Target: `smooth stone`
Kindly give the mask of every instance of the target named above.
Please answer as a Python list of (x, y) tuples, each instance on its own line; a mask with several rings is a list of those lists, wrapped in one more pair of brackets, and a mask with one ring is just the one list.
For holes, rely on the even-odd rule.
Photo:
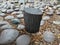
[(0, 13), (0, 16), (5, 16), (7, 14), (3, 13)]
[(10, 15), (5, 17), (6, 20), (11, 19), (13, 19), (15, 17)]
[(43, 20), (47, 20), (51, 18), (48, 16), (45, 16), (41, 19)]
[(4, 25), (9, 24), (7, 21), (0, 21), (0, 26)]
[(44, 25), (45, 21), (43, 20), (41, 20), (40, 26)]
[(16, 45), (29, 45), (30, 41), (30, 36), (26, 35), (22, 35), (18, 37), (16, 41)]
[(28, 2), (34, 2), (36, 0), (28, 0)]
[(17, 28), (18, 29), (24, 29), (26, 27), (24, 25), (20, 24), (19, 24)]
[(54, 24), (60, 25), (60, 21), (53, 21), (53, 25)]
[(19, 12), (15, 12), (17, 11), (13, 12), (12, 11), (12, 15), (16, 14), (16, 15), (21, 13)]
[(7, 13), (10, 13), (14, 11), (13, 9), (9, 9), (8, 8)]
[(26, 3), (28, 1), (26, 0), (20, 0), (17, 2), (22, 3)]
[(12, 29), (12, 25), (7, 24), (5, 25), (4, 25), (0, 28), (3, 29)]
[(20, 20), (16, 18), (11, 20), (13, 24), (19, 24), (20, 22)]
[(13, 10), (18, 11), (19, 11), (19, 8), (17, 8)]
[(54, 34), (53, 33), (49, 31), (45, 31), (43, 34), (43, 39), (47, 42), (53, 42), (55, 38)]
[(49, 10), (47, 13), (48, 15), (52, 15), (54, 11), (53, 10)]
[(19, 33), (17, 30), (13, 29), (7, 29), (3, 31), (2, 32), (0, 35), (0, 44), (7, 44), (12, 42), (18, 37)]
[(5, 13), (6, 11), (7, 13), (7, 9), (2, 9), (1, 11)]
[(22, 14), (19, 15), (17, 15), (17, 18), (21, 18), (25, 16)]

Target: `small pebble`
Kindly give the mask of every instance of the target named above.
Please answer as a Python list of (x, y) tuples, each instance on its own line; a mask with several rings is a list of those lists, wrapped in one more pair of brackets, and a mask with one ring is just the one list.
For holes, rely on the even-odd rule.
[(10, 9), (6, 11), (8, 12), (6, 13), (10, 13), (14, 11), (13, 9)]
[(19, 8), (17, 8), (13, 10), (18, 11), (19, 11)]
[(20, 20), (16, 18), (11, 20), (13, 24), (19, 24), (20, 22)]
[(0, 13), (0, 16), (5, 16), (7, 14), (3, 13)]
[(43, 34), (43, 39), (47, 42), (53, 42), (55, 38), (54, 34), (53, 33), (49, 31), (45, 31)]
[(10, 24), (6, 21), (0, 21), (0, 26), (3, 25)]
[(19, 15), (17, 15), (17, 18), (21, 18), (25, 16), (22, 14)]
[(0, 44), (7, 44), (12, 42), (16, 39), (19, 34), (19, 32), (17, 30), (13, 29), (7, 29), (3, 31), (2, 32), (0, 35)]
[(3, 13), (7, 12), (7, 9), (3, 9), (1, 10)]
[(43, 20), (47, 20), (51, 18), (48, 16), (45, 16), (41, 19)]
[(19, 12), (15, 12), (17, 11), (13, 12), (12, 11), (12, 15), (17, 15), (21, 13)]
[(3, 29), (12, 29), (12, 26), (8, 24), (6, 25), (4, 25), (0, 28)]
[(22, 35), (18, 37), (16, 41), (16, 45), (29, 45), (30, 41), (30, 36), (26, 35)]
[(60, 21), (53, 21), (53, 25), (54, 24), (60, 25)]
[(11, 15), (5, 17), (6, 20), (11, 19), (15, 18), (13, 17), (15, 16), (9, 16)]
[(19, 25), (18, 25), (17, 29), (24, 29), (25, 27), (25, 26), (21, 24)]

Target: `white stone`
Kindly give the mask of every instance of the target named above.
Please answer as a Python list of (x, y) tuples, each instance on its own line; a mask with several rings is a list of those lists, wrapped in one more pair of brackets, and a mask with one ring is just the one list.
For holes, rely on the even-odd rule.
[(0, 13), (0, 16), (5, 16), (7, 14), (3, 13)]
[(0, 28), (3, 29), (12, 29), (13, 27), (11, 25), (7, 24), (5, 25), (4, 25)]
[(26, 3), (28, 1), (26, 0), (19, 0), (19, 3)]
[(43, 20), (41, 20), (40, 25), (40, 26), (44, 25), (45, 21)]
[(0, 11), (5, 12), (7, 11), (7, 9), (3, 9)]
[(16, 14), (20, 14), (20, 12), (15, 12), (17, 11), (13, 12), (12, 11), (12, 15)]
[(52, 15), (54, 11), (55, 10), (50, 9), (47, 13), (47, 14)]
[(11, 19), (15, 18), (13, 17), (15, 16), (9, 16), (11, 15), (5, 17), (6, 20)]
[(29, 45), (30, 41), (30, 36), (26, 35), (21, 35), (23, 36), (18, 37), (16, 41), (16, 44), (19, 45)]
[(41, 19), (43, 20), (47, 20), (51, 18), (48, 16), (45, 16)]
[(25, 16), (22, 14), (19, 15), (17, 15), (17, 18), (21, 18)]
[(34, 2), (34, 0), (28, 0), (28, 2)]
[(19, 34), (19, 32), (17, 30), (13, 29), (7, 29), (3, 31), (2, 32), (0, 35), (0, 44), (7, 44), (12, 42), (16, 39)]
[(8, 12), (6, 13), (10, 13), (14, 11), (13, 9), (10, 9), (6, 11)]
[(43, 39), (47, 42), (53, 42), (55, 38), (54, 34), (53, 33), (49, 31), (45, 31), (43, 34)]
[(15, 10), (19, 10), (19, 8), (15, 8), (17, 9), (13, 9)]
[(0, 21), (0, 25), (4, 25), (9, 24), (7, 21)]
[(60, 21), (53, 21), (53, 25), (54, 24), (60, 25)]
[(17, 28), (18, 29), (24, 29), (26, 27), (24, 25), (20, 24), (19, 24)]

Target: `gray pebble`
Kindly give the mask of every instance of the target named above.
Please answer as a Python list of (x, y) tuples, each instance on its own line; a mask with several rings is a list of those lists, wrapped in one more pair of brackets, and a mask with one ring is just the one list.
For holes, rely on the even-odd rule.
[(15, 16), (9, 16), (11, 15), (5, 17), (6, 20), (11, 19), (15, 18), (13, 17)]
[(54, 35), (53, 33), (49, 31), (45, 31), (43, 34), (43, 38), (46, 42), (50, 42), (54, 41), (55, 36)]
[(29, 45), (30, 41), (30, 36), (26, 35), (21, 35), (23, 36), (18, 37), (16, 41), (16, 44), (19, 45)]
[(19, 32), (17, 30), (13, 29), (7, 29), (3, 31), (2, 32), (0, 36), (0, 44), (7, 44), (12, 42), (16, 39), (19, 34)]

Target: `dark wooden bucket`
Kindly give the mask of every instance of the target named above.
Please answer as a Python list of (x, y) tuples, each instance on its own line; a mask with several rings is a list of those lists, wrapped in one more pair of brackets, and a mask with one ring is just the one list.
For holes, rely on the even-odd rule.
[(26, 31), (30, 33), (35, 33), (39, 31), (40, 24), (43, 14), (41, 11), (41, 10), (33, 8), (25, 8), (24, 11), (24, 15), (25, 27)]

